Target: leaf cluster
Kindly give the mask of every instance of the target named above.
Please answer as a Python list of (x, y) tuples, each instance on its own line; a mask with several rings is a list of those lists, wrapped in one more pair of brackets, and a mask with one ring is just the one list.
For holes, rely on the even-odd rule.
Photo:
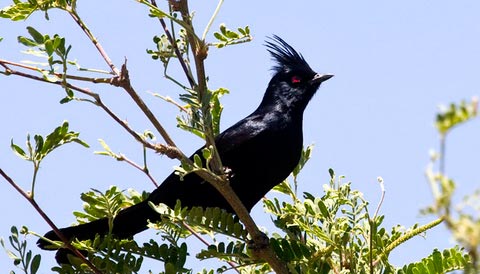
[[(265, 210), (272, 215), (273, 222), (280, 231), (273, 233), (269, 240), (270, 244), (278, 257), (287, 264), (291, 273), (423, 273), (416, 270), (428, 269), (456, 270), (465, 268), (469, 261), (462, 249), (452, 248), (441, 252), (436, 250), (429, 256), (420, 261), (397, 268), (388, 263), (388, 255), (393, 249), (412, 237), (425, 232), (416, 225), (406, 230), (399, 226), (395, 226), (389, 231), (382, 226), (383, 216), (370, 217), (367, 203), (363, 198), (361, 192), (351, 189), (351, 183), (342, 183), (343, 177), (337, 178), (330, 169), (331, 180), (324, 187), (324, 195), (318, 198), (306, 192), (301, 199), (295, 194), (291, 185), (286, 180), (275, 189), (285, 195), (271, 200), (264, 199)], [(216, 272), (225, 272), (233, 267), (241, 273), (267, 273), (272, 271), (266, 263), (255, 256), (249, 245), (248, 233), (235, 216), (218, 208), (184, 208), (179, 201), (173, 209), (163, 205), (150, 204), (161, 216), (161, 221), (149, 225), (158, 232), (165, 244), (160, 244), (153, 240), (138, 247), (135, 242), (115, 239), (108, 236), (104, 238), (97, 237), (94, 241), (74, 242), (75, 247), (89, 252), (88, 257), (101, 269), (113, 269), (119, 273), (131, 273), (147, 258), (164, 262), (165, 273), (192, 273), (186, 264), (186, 257), (189, 252), (185, 240), (193, 235), (197, 238), (208, 236), (213, 242), (195, 254), (198, 260), (215, 259), (231, 265), (217, 268)], [(124, 194), (112, 186), (105, 195), (94, 191), (90, 195), (100, 195), (82, 199), (89, 205), (84, 208), (104, 208), (96, 217), (106, 216), (117, 208), (125, 198), (118, 198)], [(106, 196), (118, 200), (115, 202), (103, 202)], [(134, 195), (136, 202), (141, 200), (140, 195)], [(106, 261), (112, 266), (105, 268)], [(303, 164), (309, 159), (305, 158)]]
[(26, 145), (27, 149), (26, 151), (18, 145), (13, 143), (13, 138), (11, 142), (11, 147), (14, 152), (20, 157), (26, 160), (31, 161), (39, 164), (50, 153), (57, 148), (65, 144), (73, 142), (81, 145), (88, 148), (88, 144), (78, 138), (79, 134), (78, 132), (69, 131), (69, 123), (65, 120), (62, 125), (54, 129), (54, 131), (46, 136), (45, 139), (42, 135), (34, 134), (34, 139), (35, 145), (33, 146), (31, 142), (29, 133), (27, 136), (27, 140)]
[(424, 258), (419, 262), (409, 264), (403, 267), (396, 272), (398, 274), (405, 274), (428, 273), (445, 273), (461, 269), (465, 269), (465, 266), (468, 266), (470, 260), (467, 254), (465, 254), (464, 250), (458, 247), (454, 247), (452, 248), (443, 250), (443, 253), (436, 249), (426, 258)]
[(104, 193), (95, 189), (81, 194), (81, 199), (84, 203), (83, 208), (84, 212), (75, 211), (74, 214), (77, 220), (81, 224), (90, 222), (105, 217), (112, 219), (123, 209), (138, 203), (145, 199), (149, 195), (145, 191), (143, 195), (131, 189), (128, 191), (130, 195), (126, 195), (124, 191), (119, 190), (117, 186), (112, 186)]
[(0, 10), (0, 18), (7, 18), (13, 21), (25, 20), (32, 14), (37, 11), (44, 11), (46, 19), (48, 20), (48, 10), (54, 8), (67, 9), (76, 5), (76, 0), (28, 0), (24, 2), (20, 0), (13, 0), (13, 4), (4, 8)]
[(34, 145), (32, 145), (29, 134), (27, 134), (26, 149), (24, 149), (11, 140), (11, 148), (16, 155), (25, 160), (32, 162), (33, 166), (33, 175), (30, 193), (32, 199), (34, 195), (36, 176), (41, 164), (45, 157), (57, 148), (63, 145), (74, 142), (88, 148), (88, 144), (82, 140), (78, 138), (79, 134), (78, 132), (69, 131), (69, 123), (65, 120), (62, 125), (54, 129), (52, 133), (48, 134), (45, 138), (41, 135), (38, 134), (34, 135)]
[[(68, 54), (72, 48), (70, 45), (66, 47), (65, 44), (65, 38), (61, 37), (56, 33), (52, 38), (48, 35), (43, 35), (33, 27), (29, 26), (27, 30), (31, 37), (32, 38), (28, 38), (23, 36), (18, 36), (18, 42), (27, 47), (32, 48), (37, 48), (39, 52), (32, 52), (40, 54), (46, 54), (48, 58), (48, 63), (50, 67), (50, 73), (55, 71), (54, 65), (58, 64), (61, 65), (66, 65), (67, 61)], [(56, 56), (61, 59), (54, 59), (55, 55)]]
[(214, 37), (219, 41), (211, 44), (218, 48), (222, 48), (229, 45), (233, 45), (248, 42), (252, 40), (252, 35), (251, 37), (249, 25), (243, 28), (237, 28), (237, 32), (227, 28), (225, 24), (220, 24), (218, 32), (214, 32)]
[[(205, 123), (206, 119), (211, 121), (213, 131), (214, 135), (218, 135), (220, 131), (220, 121), (223, 108), (220, 102), (220, 98), (224, 95), (230, 92), (224, 88), (219, 88), (215, 90), (209, 90), (200, 101), (197, 90), (186, 89), (186, 93), (180, 95), (179, 99), (186, 104), (183, 107), (187, 115), (181, 115), (177, 116), (177, 123), (178, 127), (190, 132), (203, 139), (205, 139)], [(209, 112), (209, 116), (205, 116), (201, 108), (208, 108)]]
[(174, 47), (170, 42), (166, 34), (159, 35), (161, 36), (156, 35), (153, 37), (153, 41), (156, 46), (156, 50), (147, 49), (147, 53), (150, 54), (153, 60), (159, 60), (163, 63), (166, 68), (171, 58), (178, 58), (178, 57), (175, 51), (175, 47), (179, 50), (181, 57), (187, 60), (187, 56), (189, 48), (189, 45), (187, 41), (186, 32), (183, 28), (179, 30), (179, 37), (175, 41), (176, 45)]
[(447, 107), (443, 106), (441, 107), (441, 111), (437, 114), (436, 119), (435, 125), (438, 131), (442, 135), (444, 135), (454, 127), (463, 123), (476, 117), (478, 110), (478, 98), (474, 97), (470, 102), (463, 101), (458, 104), (452, 103)]
[[(454, 239), (465, 248), (470, 256), (470, 261), (467, 265), (467, 272), (475, 273), (480, 271), (480, 254), (479, 250), (480, 246), (480, 207), (478, 202), (480, 197), (480, 189), (477, 189), (470, 194), (464, 197), (462, 203), (455, 206), (452, 204), (457, 186), (457, 182), (452, 178), (446, 175), (444, 164), (446, 155), (445, 150), (447, 134), (453, 129), (466, 123), (477, 117), (478, 111), (478, 98), (474, 97), (470, 102), (464, 101), (457, 104), (453, 103), (447, 108), (443, 107), (442, 111), (437, 115), (435, 124), (440, 136), (440, 153), (432, 153), (431, 161), (426, 170), (427, 180), (431, 188), (434, 200), (432, 205), (422, 211), (425, 214), (437, 215), (444, 219), (448, 229), (452, 232)], [(436, 168), (437, 160), (440, 163), (438, 169)]]
[[(21, 240), (19, 235), (26, 235), (29, 229), (23, 226), (19, 232), (18, 228), (15, 226), (11, 226), (11, 234), (8, 238), (11, 246), (15, 250), (9, 250), (5, 245), (4, 239), (0, 238), (0, 243), (7, 253), (9, 257), (13, 260), (13, 264), (20, 269), (25, 273), (35, 274), (38, 270), (41, 262), (41, 257), (38, 253), (32, 257), (33, 254), (31, 250), (27, 250), (27, 242), (25, 239)], [(10, 271), (10, 273), (15, 273), (14, 271)]]
[[(88, 251), (88, 258), (98, 269), (107, 273), (139, 273), (143, 264), (146, 259), (154, 260), (158, 262), (162, 262), (164, 270), (159, 273), (189, 273), (189, 270), (184, 267), (188, 256), (187, 249), (187, 245), (183, 243), (179, 245), (165, 244), (160, 244), (153, 240), (139, 246), (136, 241), (124, 239), (118, 239), (107, 237), (97, 237), (92, 241), (76, 242), (72, 243), (81, 250)], [(77, 258), (71, 257), (72, 265), (62, 265), (51, 269), (59, 273), (90, 273), (89, 269)]]

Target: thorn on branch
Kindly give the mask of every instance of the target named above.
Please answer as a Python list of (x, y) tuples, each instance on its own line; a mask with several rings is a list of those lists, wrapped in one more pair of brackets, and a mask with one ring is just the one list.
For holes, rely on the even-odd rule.
[(111, 78), (110, 84), (117, 87), (121, 87), (125, 89), (130, 89), (131, 87), (128, 69), (127, 68), (127, 60), (125, 57), (125, 61), (121, 68), (121, 70), (119, 76)]

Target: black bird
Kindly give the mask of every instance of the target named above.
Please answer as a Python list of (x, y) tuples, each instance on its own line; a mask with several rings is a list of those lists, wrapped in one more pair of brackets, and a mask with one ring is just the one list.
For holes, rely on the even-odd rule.
[[(230, 182), (233, 189), (249, 211), (272, 188), (283, 181), (293, 170), (299, 161), (303, 144), (302, 122), (305, 108), (321, 84), (333, 76), (329, 74), (319, 74), (312, 70), (301, 54), (297, 53), (293, 48), (278, 36), (274, 36), (265, 44), (276, 64), (273, 69), (274, 75), (269, 84), (262, 101), (255, 111), (217, 136), (215, 142), (223, 165), (231, 170)], [(182, 206), (218, 207), (234, 213), (230, 206), (217, 190), (194, 173), (185, 176), (183, 182), (172, 172), (160, 186), (151, 193), (147, 200), (123, 210), (114, 218), (112, 234), (120, 238), (127, 238), (147, 229), (148, 220), (154, 222), (161, 218), (149, 205), (149, 201), (155, 204), (163, 203), (173, 208), (177, 200), (181, 201)], [(66, 238), (84, 240), (94, 238), (96, 234), (105, 235), (109, 231), (107, 218), (103, 218), (89, 223), (60, 229)], [(41, 238), (36, 244), (43, 249), (47, 249), (49, 243)], [(60, 240), (51, 230), (44, 237), (53, 240)], [(57, 262), (67, 262), (63, 254), (57, 254)], [(202, 155), (200, 148), (195, 154)]]

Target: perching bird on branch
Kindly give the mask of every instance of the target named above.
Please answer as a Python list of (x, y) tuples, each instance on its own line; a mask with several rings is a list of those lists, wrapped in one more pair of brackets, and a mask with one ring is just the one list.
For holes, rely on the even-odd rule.
[[(230, 170), (230, 185), (249, 211), (268, 191), (288, 177), (299, 162), (303, 145), (303, 135), (302, 128), (304, 111), (307, 105), (318, 89), (321, 83), (331, 78), (333, 75), (316, 73), (307, 63), (301, 54), (297, 53), (293, 48), (278, 36), (274, 37), (266, 42), (266, 46), (276, 64), (273, 69), (274, 74), (268, 86), (262, 101), (255, 111), (218, 135), (215, 140), (216, 148), (224, 166)], [(155, 204), (163, 203), (173, 208), (179, 199), (183, 206), (218, 207), (234, 213), (231, 207), (219, 192), (195, 173), (188, 174), (181, 181), (178, 175), (172, 173), (163, 182), (145, 201), (123, 210), (114, 218), (112, 234), (120, 238), (128, 238), (147, 229), (148, 221), (155, 222), (161, 218), (149, 205), (149, 201)], [(104, 218), (88, 223), (60, 229), (66, 238), (82, 240), (93, 239), (96, 234), (105, 235), (109, 232), (108, 219)], [(61, 248), (56, 258), (59, 263), (68, 262), (66, 255), (68, 251)], [(51, 230), (44, 237), (53, 240), (59, 240), (58, 236)], [(47, 241), (40, 239), (37, 243), (40, 248), (45, 249), (50, 245)], [(194, 153), (202, 157), (201, 148)]]

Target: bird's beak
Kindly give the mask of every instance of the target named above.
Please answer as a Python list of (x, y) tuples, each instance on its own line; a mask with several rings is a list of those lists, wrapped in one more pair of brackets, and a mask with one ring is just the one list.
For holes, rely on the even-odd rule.
[(331, 74), (319, 74), (317, 73), (310, 81), (310, 83), (321, 83), (333, 77), (335, 75)]

